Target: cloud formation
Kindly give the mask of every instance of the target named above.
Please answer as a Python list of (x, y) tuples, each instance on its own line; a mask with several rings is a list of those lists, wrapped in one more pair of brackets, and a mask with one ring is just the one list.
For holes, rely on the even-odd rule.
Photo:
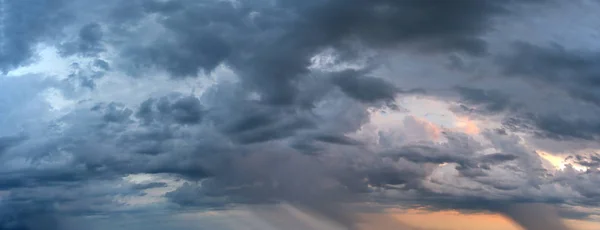
[[(189, 211), (229, 211), (247, 207), (281, 207), (293, 216), (288, 225), (309, 215), (321, 217), (341, 228), (360, 229), (360, 215), (371, 210), (382, 212), (389, 206), (401, 207), (416, 206), (432, 210), (487, 211), (503, 213), (527, 229), (565, 229), (558, 216), (591, 220), (597, 213), (599, 159), (596, 153), (600, 127), (597, 87), (597, 54), (600, 49), (577, 50), (557, 40), (555, 45), (526, 40), (532, 36), (515, 32), (516, 37), (501, 36), (519, 28), (521, 18), (554, 19), (545, 13), (562, 7), (556, 1), (436, 0), (405, 0), (220, 1), (166, 0), (98, 1), (24, 0), (0, 2), (0, 149), (0, 229), (76, 229), (78, 221), (96, 217), (115, 218), (126, 215), (141, 217), (163, 211), (169, 219)], [(559, 151), (565, 158), (564, 169), (553, 168), (537, 153), (538, 149)], [(35, 70), (45, 66), (64, 70), (66, 74)], [(581, 1), (575, 3), (600, 9), (600, 5)], [(49, 59), (40, 49), (57, 54)]]

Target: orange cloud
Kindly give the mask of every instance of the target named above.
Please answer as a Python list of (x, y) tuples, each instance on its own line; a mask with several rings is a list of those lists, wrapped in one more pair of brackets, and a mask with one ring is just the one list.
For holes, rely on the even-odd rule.
[[(508, 218), (500, 214), (488, 213), (461, 213), (457, 211), (428, 211), (416, 209), (403, 210), (391, 209), (386, 213), (404, 226), (409, 226), (409, 229), (444, 230), (523, 230), (523, 228)], [(565, 224), (572, 230), (592, 230), (600, 229), (600, 223), (596, 222), (579, 220), (565, 220)], [(378, 228), (371, 228), (370, 230)]]
[(472, 135), (479, 134), (480, 130), (476, 123), (468, 118), (469, 117), (457, 117), (455, 124), (454, 124), (457, 130), (464, 133)]
[(414, 132), (420, 130), (429, 138), (433, 140), (438, 140), (440, 137), (442, 132), (442, 128), (431, 122), (425, 119), (414, 116), (407, 116), (404, 121), (404, 125), (408, 132)]
[(404, 211), (400, 213), (393, 213), (394, 217), (401, 222), (419, 229), (450, 230), (479, 230), (483, 229), (488, 230), (522, 230), (522, 228), (504, 216), (497, 214), (489, 214), (481, 213), (465, 214), (455, 211), (447, 211), (431, 212), (412, 209), (413, 210)]

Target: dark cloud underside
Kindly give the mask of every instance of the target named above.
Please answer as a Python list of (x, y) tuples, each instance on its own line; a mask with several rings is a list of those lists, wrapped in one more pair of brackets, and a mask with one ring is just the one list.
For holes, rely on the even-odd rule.
[[(599, 196), (591, 184), (597, 181), (599, 159), (595, 154), (571, 156), (571, 162), (591, 168), (587, 173), (575, 172), (572, 167), (556, 173), (543, 170), (543, 162), (518, 134), (524, 133), (533, 138), (560, 140), (597, 141), (600, 135), (600, 119), (592, 115), (598, 108), (598, 56), (594, 53), (520, 43), (506, 58), (490, 53), (488, 33), (496, 28), (496, 20), (512, 17), (512, 10), (528, 3), (505, 0), (370, 0), (250, 1), (140, 0), (124, 1), (0, 0), (0, 72), (6, 73), (36, 61), (40, 47), (55, 49), (61, 59), (72, 61), (69, 76), (0, 76), (0, 159), (3, 163), (0, 172), (0, 230), (77, 229), (65, 223), (68, 216), (107, 216), (148, 211), (133, 208), (123, 200), (150, 197), (153, 190), (165, 190), (168, 207), (188, 209), (226, 209), (237, 205), (287, 202), (351, 228), (356, 226), (356, 209), (346, 207), (348, 203), (408, 204), (414, 202), (432, 209), (488, 210), (505, 214), (529, 229), (563, 229), (559, 220), (550, 227), (521, 218), (535, 212), (531, 218), (555, 218), (557, 214), (545, 206), (517, 206), (522, 203), (583, 204)], [(481, 77), (496, 84), (481, 85), (476, 81), (406, 91), (407, 76), (378, 76), (381, 60), (396, 53), (436, 57), (459, 57), (492, 62), (502, 70), (502, 77)], [(485, 128), (473, 136), (416, 120), (397, 126), (370, 128), (374, 113), (402, 113), (396, 98), (414, 94), (458, 105), (471, 115), (504, 116), (502, 133)], [(504, 87), (503, 82), (516, 79), (566, 94), (569, 100), (591, 106), (580, 115), (532, 109), (530, 98)], [(124, 178), (142, 174), (148, 177), (173, 177), (180, 186), (158, 181), (131, 182)], [(405, 68), (430, 69), (439, 64), (434, 61), (414, 66), (410, 62), (396, 64)], [(315, 65), (316, 58), (331, 59), (338, 69)], [(424, 82), (446, 83), (445, 76), (422, 76)], [(418, 130), (425, 130), (427, 140), (411, 141), (409, 136), (419, 136)], [(387, 128), (402, 132), (397, 139)], [(544, 8), (545, 1), (531, 1)], [(374, 133), (371, 140), (360, 135)]]

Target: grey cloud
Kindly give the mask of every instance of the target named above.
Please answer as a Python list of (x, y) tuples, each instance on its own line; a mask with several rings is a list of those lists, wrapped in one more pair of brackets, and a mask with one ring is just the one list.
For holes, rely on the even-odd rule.
[(51, 39), (56, 36), (60, 35), (62, 29), (71, 19), (72, 14), (64, 9), (65, 2), (61, 0), (26, 0), (24, 1), (4, 1), (0, 7), (3, 11), (2, 22), (0, 29), (2, 36), (0, 40), (0, 71), (7, 72), (22, 65), (31, 61), (31, 58), (36, 56), (35, 49), (37, 44)]
[(481, 156), (481, 161), (487, 163), (493, 163), (510, 161), (514, 160), (518, 158), (518, 156), (512, 154), (500, 153), (496, 153), (494, 154), (488, 154), (482, 157)]
[(348, 137), (341, 135), (340, 135), (321, 134), (316, 136), (315, 139), (320, 141), (323, 142), (334, 144), (349, 145), (360, 145), (360, 142)]
[[(164, 16), (160, 22), (170, 32), (165, 36), (171, 39), (159, 39), (147, 46), (133, 45), (122, 54), (138, 66), (154, 66), (166, 69), (175, 76), (195, 76), (199, 70), (212, 71), (219, 63), (226, 63), (238, 72), (248, 87), (261, 93), (264, 101), (274, 104), (291, 104), (299, 94), (296, 84), (301, 78), (309, 73), (310, 58), (325, 48), (352, 47), (344, 44), (354, 39), (368, 47), (377, 48), (391, 47), (397, 44), (416, 45), (428, 50), (457, 50), (478, 55), (485, 53), (485, 44), (478, 36), (486, 30), (490, 18), (503, 11), (504, 2), (466, 0), (449, 3), (437, 1), (407, 1), (399, 2), (382, 0), (369, 2), (353, 1), (338, 1), (299, 3), (290, 1), (242, 3), (238, 6), (225, 2), (199, 2), (186, 1), (150, 2), (141, 7), (149, 13)], [(372, 96), (353, 94), (363, 100), (373, 100)], [(247, 36), (241, 37), (231, 32), (244, 32)], [(379, 96), (389, 97), (390, 92), (386, 91)], [(352, 92), (371, 91), (367, 89)]]
[(575, 139), (592, 140), (596, 140), (600, 134), (600, 121), (587, 118), (567, 118), (563, 116), (555, 114), (529, 114), (522, 116), (516, 116), (507, 118), (503, 122), (504, 127), (513, 131), (523, 131), (530, 132), (539, 137), (560, 140), (570, 140)]
[(315, 128), (316, 124), (315, 116), (311, 115), (310, 111), (301, 108), (287, 107), (274, 107), (252, 100), (244, 99), (248, 96), (239, 88), (229, 88), (231, 85), (222, 85), (215, 87), (216, 91), (208, 93), (203, 100), (209, 101), (212, 105), (207, 106), (209, 110), (207, 114), (207, 119), (214, 123), (221, 133), (225, 135), (237, 143), (246, 144), (256, 143), (282, 139), (290, 137), (301, 131)]
[(149, 182), (151, 183), (146, 183), (136, 184), (132, 186), (134, 188), (132, 189), (143, 190), (147, 189), (158, 188), (167, 187), (168, 185), (167, 183), (163, 182)]
[(489, 112), (494, 113), (501, 112), (515, 105), (510, 101), (509, 97), (501, 92), (494, 90), (485, 90), (459, 86), (455, 88), (461, 96), (465, 103), (472, 105), (483, 105), (484, 109), (479, 112)]
[(177, 140), (177, 129), (166, 127), (154, 127), (147, 129), (136, 132), (127, 133), (120, 138), (118, 145), (128, 148), (132, 148), (134, 152), (138, 153), (143, 154), (155, 155), (163, 153), (169, 148), (169, 146), (174, 144), (173, 141)]
[(597, 67), (600, 58), (598, 54), (586, 51), (568, 50), (556, 44), (550, 47), (543, 47), (525, 43), (517, 43), (515, 46), (515, 54), (506, 58), (500, 60), (504, 67), (505, 73), (515, 76), (522, 77), (528, 80), (544, 83), (547, 86), (566, 91), (573, 97), (583, 101), (598, 105), (599, 97), (596, 93), (597, 89), (600, 85), (599, 75), (600, 71)]
[(482, 146), (470, 137), (469, 136), (457, 133), (451, 133), (449, 132), (444, 134), (449, 141), (446, 143), (437, 144), (429, 142), (425, 142), (421, 144), (407, 144), (397, 150), (393, 150), (389, 153), (385, 153), (385, 156), (405, 158), (410, 161), (421, 163), (434, 163), (438, 164), (445, 163), (453, 163), (466, 164), (474, 157), (476, 151), (481, 150)]
[(82, 91), (80, 89), (82, 88), (92, 90), (96, 89), (96, 81), (102, 78), (106, 75), (109, 68), (107, 62), (98, 59), (92, 63), (87, 64), (75, 62), (70, 65), (71, 73), (62, 82), (60, 87), (65, 95), (69, 97), (76, 97), (80, 95)]
[(544, 137), (548, 137), (557, 139), (572, 138), (578, 138), (591, 140), (593, 139), (597, 139), (600, 132), (600, 124), (598, 121), (592, 120), (577, 119), (573, 120), (556, 116), (549, 115), (547, 116), (541, 116), (535, 117), (533, 121), (536, 127), (540, 128), (542, 132), (538, 134)]
[[(477, 46), (465, 45), (476, 40), (478, 34), (484, 30), (490, 16), (498, 10), (500, 5), (495, 2), (487, 1), (464, 1), (449, 3), (437, 1), (415, 1), (397, 2), (384, 0), (371, 2), (358, 2), (334, 1), (323, 4), (315, 3), (298, 4), (304, 15), (314, 14), (314, 19), (308, 22), (306, 26), (313, 26), (325, 33), (321, 36), (325, 39), (338, 39), (347, 36), (355, 36), (370, 44), (377, 46), (421, 39), (438, 47), (463, 49), (477, 53), (482, 50), (470, 48)], [(410, 14), (419, 10), (421, 14)], [(393, 27), (397, 30), (388, 30)], [(288, 0), (285, 4), (291, 4)], [(439, 22), (444, 22), (442, 26)]]
[(422, 146), (408, 146), (404, 148), (398, 152), (394, 154), (394, 156), (404, 158), (410, 161), (421, 163), (435, 163), (439, 164), (451, 162), (465, 162), (468, 158), (465, 156), (455, 155), (451, 152), (441, 151), (434, 147), (426, 145)]
[[(428, 162), (436, 164), (445, 163), (455, 164), (454, 168), (458, 173), (459, 177), (452, 179), (447, 178), (440, 180), (433, 178), (424, 183), (422, 178), (431, 177), (431, 171), (424, 171), (420, 176), (411, 176), (411, 180), (416, 181), (417, 186), (413, 186), (419, 193), (419, 202), (426, 207), (436, 209), (452, 208), (462, 210), (485, 210), (497, 212), (502, 205), (536, 202), (542, 202), (548, 204), (560, 204), (577, 200), (577, 193), (563, 194), (554, 192), (555, 181), (548, 180), (548, 176), (553, 177), (544, 171), (540, 171), (541, 162), (535, 153), (517, 144), (518, 139), (511, 135), (500, 135), (489, 132), (486, 136), (501, 153), (487, 154), (479, 153), (480, 147), (472, 147), (473, 143), (469, 144), (457, 138), (454, 144), (443, 145), (421, 144), (419, 148), (411, 147), (405, 150), (399, 149), (397, 155), (390, 155), (417, 163), (425, 170)], [(472, 186), (465, 188), (453, 186), (455, 179), (457, 183), (468, 183)], [(511, 175), (506, 177), (501, 174), (491, 173), (498, 170), (507, 172)], [(504, 198), (497, 198), (497, 194), (503, 194)], [(448, 165), (443, 173), (447, 173)], [(452, 193), (452, 196), (447, 196), (447, 193)], [(434, 184), (432, 189), (429, 183)]]
[(400, 90), (384, 80), (376, 78), (362, 76), (360, 72), (352, 71), (346, 71), (333, 78), (334, 82), (344, 93), (353, 98), (365, 102), (375, 102), (380, 100), (385, 101), (392, 101), (397, 93), (398, 94)]
[(49, 214), (45, 215), (46, 214), (39, 215), (32, 213), (25, 212), (20, 210), (16, 207), (17, 210), (13, 210), (14, 213), (7, 214), (1, 213), (0, 216), (0, 229), (11, 230), (40, 230), (45, 229), (52, 230), (59, 229), (58, 226), (59, 224), (57, 219), (53, 216)]
[(127, 122), (130, 118), (130, 116), (134, 113), (131, 109), (124, 107), (124, 105), (116, 103), (113, 102), (105, 106), (101, 105), (98, 105), (92, 108), (92, 110), (98, 110), (102, 108), (100, 107), (105, 107), (103, 113), (103, 120), (108, 123), (118, 123)]
[[(225, 42), (219, 37), (206, 32), (205, 34), (195, 35), (197, 37), (191, 38), (181, 38), (182, 40), (175, 43), (171, 43), (158, 41), (157, 43), (147, 48), (135, 48), (131, 50), (129, 55), (135, 55), (129, 58), (135, 60), (136, 65), (140, 65), (144, 67), (151, 67), (155, 65), (165, 69), (177, 77), (196, 76), (200, 69), (204, 69), (206, 72), (210, 72), (216, 68), (229, 54), (229, 48)], [(186, 47), (182, 49), (179, 47)]]
[(579, 194), (586, 198), (582, 200), (582, 205), (595, 205), (598, 203), (594, 200), (600, 196), (600, 193), (598, 192), (596, 183), (600, 180), (600, 172), (596, 169), (591, 169), (585, 172), (579, 172), (574, 169), (572, 165), (567, 165), (565, 170), (557, 173), (553, 179), (558, 183), (568, 186), (573, 189)]
[(314, 126), (313, 122), (308, 118), (304, 118), (294, 113), (277, 113), (277, 111), (270, 111), (274, 114), (262, 114), (248, 115), (248, 116), (235, 121), (225, 129), (225, 133), (241, 143), (247, 144), (275, 140), (292, 136), (298, 131), (304, 129), (309, 128)]
[(94, 66), (95, 66), (103, 70), (109, 70), (110, 68), (110, 67), (109, 63), (104, 60), (100, 59), (96, 59), (95, 61), (94, 59)]
[[(362, 55), (362, 48), (371, 51), (407, 48), (421, 52), (465, 52), (476, 57), (486, 54), (485, 42), (479, 37), (490, 27), (490, 20), (504, 10), (506, 1), (464, 0), (455, 1), (419, 0), (397, 1), (385, 0), (363, 1), (358, 0), (245, 2), (173, 0), (169, 1), (106, 1), (112, 17), (90, 24), (84, 21), (68, 53), (92, 57), (102, 51), (105, 44), (115, 49), (119, 58), (93, 61), (91, 74), (76, 72), (70, 79), (90, 88), (106, 72), (126, 69), (138, 76), (148, 73), (139, 70), (166, 71), (175, 78), (194, 76), (203, 71), (208, 75), (222, 64), (234, 70), (241, 83), (224, 84), (219, 81), (200, 97), (180, 94), (148, 98), (135, 109), (117, 101), (100, 104), (90, 111), (85, 104), (55, 121), (54, 131), (32, 130), (32, 136), (20, 145), (0, 139), (0, 150), (21, 158), (8, 159), (17, 162), (26, 161), (36, 165), (24, 165), (25, 170), (11, 170), (0, 172), (1, 188), (21, 192), (14, 200), (29, 200), (36, 204), (73, 202), (73, 194), (62, 196), (53, 193), (87, 181), (116, 180), (132, 173), (172, 174), (189, 182), (166, 195), (169, 201), (187, 208), (200, 207), (223, 208), (233, 204), (253, 204), (285, 201), (323, 215), (347, 226), (355, 224), (351, 217), (354, 212), (341, 207), (347, 201), (356, 202), (370, 199), (379, 192), (418, 194), (414, 200), (432, 200), (438, 208), (444, 206), (442, 196), (450, 202), (465, 209), (493, 209), (473, 201), (507, 197), (506, 202), (519, 203), (531, 201), (536, 194), (546, 203), (580, 199), (543, 192), (553, 184), (537, 171), (540, 166), (539, 158), (508, 134), (484, 136), (499, 153), (486, 155), (481, 153), (487, 146), (463, 135), (446, 132), (447, 143), (428, 142), (407, 144), (379, 153), (363, 142), (349, 136), (369, 120), (368, 108), (378, 101), (389, 102), (400, 93), (417, 93), (401, 90), (382, 78), (368, 77), (361, 70), (329, 74), (310, 70), (311, 58), (325, 49), (332, 48), (335, 54), (350, 60)], [(501, 93), (474, 88), (458, 87), (465, 104), (482, 106), (488, 111), (498, 112), (510, 108), (511, 100)], [(554, 126), (531, 118), (515, 125), (529, 125), (567, 136), (595, 139), (595, 126), (586, 123)], [(22, 64), (32, 56), (31, 47), (49, 33), (42, 31), (22, 41), (10, 40), (7, 44), (20, 46), (23, 52), (6, 62), (0, 52), (0, 67), (5, 71)], [(589, 182), (597, 180), (594, 175), (571, 174), (557, 176), (555, 182), (573, 188), (591, 200), (597, 196)], [(427, 181), (437, 166), (443, 163), (453, 164), (459, 173), (457, 180), (467, 181), (468, 189), (442, 181)], [(86, 190), (84, 201), (92, 203), (105, 201)], [(131, 186), (139, 190), (165, 185), (158, 182)], [(24, 190), (47, 187), (53, 192), (51, 196)], [(307, 155), (297, 149), (312, 150), (317, 147), (319, 154)], [(441, 191), (428, 187), (428, 183), (442, 185)], [(55, 26), (39, 25), (60, 31), (61, 23)], [(503, 175), (491, 175), (491, 170), (503, 170)], [(104, 195), (129, 194), (122, 190)], [(568, 183), (568, 178), (587, 178)], [(575, 133), (563, 128), (580, 128)], [(2, 103), (0, 109), (13, 108)], [(160, 31), (160, 35), (155, 35), (149, 31)], [(85, 202), (73, 206), (86, 207)], [(52, 209), (40, 212), (53, 214)]]
[(157, 99), (153, 98), (147, 100), (142, 103), (135, 115), (145, 123), (150, 124), (154, 122), (174, 122), (180, 124), (187, 124), (191, 125), (200, 123), (202, 121), (205, 111), (199, 99), (193, 96), (172, 95), (163, 97)]
[[(426, 164), (459, 163), (457, 169), (466, 177), (478, 177), (485, 176), (493, 179), (492, 175), (483, 174), (473, 175), (476, 170), (484, 171), (490, 169), (478, 164), (483, 162), (494, 167), (519, 159), (513, 154), (494, 154), (482, 155), (474, 153), (478, 150), (477, 144), (471, 140), (462, 138), (458, 135), (453, 137), (451, 143), (439, 145), (432, 144), (419, 146), (408, 146), (395, 152), (382, 155), (372, 154), (363, 154), (365, 150), (350, 150), (340, 157), (335, 155), (323, 155), (327, 161), (314, 161), (311, 156), (302, 156), (289, 149), (282, 149), (276, 154), (262, 148), (271, 148), (276, 145), (253, 145), (252, 155), (240, 156), (233, 155), (233, 164), (227, 163), (228, 167), (218, 167), (214, 177), (202, 183), (202, 186), (186, 186), (181, 192), (171, 194), (171, 198), (182, 204), (193, 204), (193, 201), (183, 202), (194, 196), (202, 207), (208, 204), (218, 206), (218, 202), (235, 203), (273, 202), (281, 200), (301, 205), (310, 205), (309, 201), (320, 200), (330, 192), (335, 194), (348, 192), (351, 199), (362, 199), (354, 196), (369, 193), (368, 185), (375, 186), (380, 189), (386, 189), (390, 186), (399, 186), (406, 190), (413, 189), (423, 193), (419, 199), (428, 199), (430, 191), (423, 185), (423, 181), (431, 172)], [(320, 176), (314, 177), (310, 176), (314, 182), (310, 189), (297, 187), (308, 175), (296, 171), (296, 167), (309, 168)], [(499, 190), (514, 190), (500, 184), (495, 184)], [(461, 195), (456, 195), (450, 199), (457, 199), (453, 202), (460, 203)], [(336, 199), (326, 198), (337, 203), (343, 201), (343, 196)], [(518, 202), (521, 197), (515, 194), (514, 202)], [(329, 146), (324, 148), (325, 152), (332, 151)], [(299, 181), (286, 181), (288, 177)], [(223, 169), (234, 170), (224, 172)], [(317, 191), (324, 192), (321, 196)]]
[(586, 156), (587, 155), (579, 155), (571, 156), (566, 159), (573, 159), (575, 163), (583, 166), (588, 167), (595, 169), (599, 167), (600, 167), (600, 154), (596, 153), (591, 153)]
[(514, 220), (527, 230), (569, 230), (564, 223), (562, 223), (557, 211), (550, 206), (541, 204), (516, 204), (518, 205), (513, 205), (507, 208), (504, 212), (507, 216)]
[[(114, 179), (130, 173), (174, 173), (199, 176), (206, 175), (196, 161), (184, 160), (188, 151), (194, 150), (193, 146), (188, 146), (183, 143), (187, 137), (180, 131), (173, 129), (148, 128), (136, 131), (127, 130), (136, 125), (130, 118), (131, 110), (117, 103), (96, 106), (95, 110), (83, 110), (74, 112), (71, 116), (64, 117), (62, 121), (71, 125), (69, 129), (56, 132), (32, 133), (33, 137), (26, 140), (26, 144), (8, 150), (11, 154), (11, 158), (22, 157), (34, 164), (41, 164), (37, 167), (28, 167), (22, 170), (11, 170), (0, 173), (3, 189), (14, 189), (22, 187), (34, 187), (49, 184), (76, 183), (93, 179)], [(173, 151), (171, 156), (167, 157), (158, 156), (152, 157), (134, 156), (148, 143), (157, 143), (161, 145), (160, 151)], [(63, 167), (55, 168), (42, 163), (47, 160), (60, 160), (61, 154), (72, 154), (72, 159), (60, 161)], [(181, 158), (173, 157), (179, 153)]]
[[(341, 207), (340, 201), (348, 199), (353, 195), (345, 192), (343, 188), (331, 182), (331, 175), (323, 164), (315, 159), (298, 153), (288, 148), (279, 148), (275, 151), (263, 147), (278, 148), (274, 146), (264, 146), (252, 154), (235, 156), (228, 162), (229, 168), (219, 167), (214, 178), (202, 182), (198, 185), (187, 184), (166, 196), (184, 206), (191, 205), (198, 206), (220, 207), (238, 204), (269, 204), (281, 202), (285, 202), (305, 208), (349, 227), (355, 224)], [(304, 186), (309, 183), (312, 186)]]
[(120, 189), (109, 183), (105, 184), (106, 181), (93, 181), (92, 183), (84, 182), (75, 184), (49, 185), (35, 187), (14, 189), (12, 193), (4, 197), (3, 201), (0, 205), (0, 229), (15, 230), (37, 230), (48, 229), (53, 230), (78, 228), (76, 226), (70, 226), (65, 220), (66, 215), (74, 216), (83, 215), (100, 214), (105, 213), (119, 207), (110, 196), (113, 195), (131, 195), (135, 192)]
[[(593, 114), (597, 113), (599, 98), (597, 94), (599, 70), (596, 66), (599, 59), (597, 54), (591, 51), (575, 50), (570, 50), (557, 44), (549, 46), (542, 46), (526, 43), (516, 43), (512, 54), (500, 57), (499, 62), (504, 71), (504, 74), (512, 78), (517, 78), (540, 87), (562, 93), (566, 99), (560, 98), (568, 103), (581, 106), (567, 107), (569, 106), (556, 104), (566, 109), (550, 113), (543, 111), (529, 111), (517, 114), (504, 120), (505, 126), (513, 131), (520, 130), (532, 133), (541, 138), (547, 138), (559, 140), (594, 140), (598, 139), (600, 123)], [(578, 110), (576, 115), (573, 110)]]
[[(515, 160), (519, 158), (516, 152), (503, 153), (483, 154), (477, 153), (484, 147), (468, 137), (452, 133), (443, 134), (449, 139), (448, 143), (441, 144), (437, 144), (426, 142), (415, 144), (411, 144), (405, 145), (400, 148), (384, 152), (382, 157), (390, 157), (393, 159), (402, 159), (419, 164), (437, 164), (452, 163), (456, 164), (455, 168), (460, 174), (460, 176), (473, 179), (483, 183), (496, 183), (482, 178), (486, 177), (491, 167), (495, 167)], [(509, 186), (498, 184), (491, 185), (500, 188), (504, 188), (515, 187), (512, 185)]]
[(68, 42), (61, 45), (60, 49), (62, 55), (67, 56), (77, 54), (84, 56), (95, 56), (106, 50), (102, 43), (103, 35), (103, 31), (101, 25), (97, 23), (90, 23), (81, 27), (78, 36), (75, 41)]
[(182, 1), (144, 1), (146, 2), (142, 2), (142, 4), (147, 11), (152, 12), (157, 12), (166, 13), (173, 12), (179, 10), (180, 10), (185, 6)]
[[(79, 33), (79, 39), (84, 42), (89, 43), (91, 43), (89, 45), (93, 46), (100, 42), (103, 36), (103, 34), (102, 29), (100, 25), (96, 23), (91, 23), (82, 27)], [(85, 47), (85, 49), (89, 48), (90, 47)]]
[(19, 135), (21, 136), (4, 136), (0, 137), (0, 155), (10, 148), (15, 146), (19, 144), (27, 139), (27, 137), (25, 136)]
[(175, 190), (170, 192), (165, 195), (170, 201), (185, 207), (195, 207), (218, 208), (222, 208), (228, 205), (233, 201), (228, 200), (228, 198), (218, 193), (208, 191), (197, 185), (185, 182), (182, 186)]
[[(234, 146), (231, 152), (220, 148), (220, 144), (227, 146), (229, 142), (222, 139), (206, 139), (212, 130), (191, 135), (186, 133), (185, 124), (176, 124), (178, 128), (153, 130), (162, 126), (147, 126), (147, 133), (112, 127), (134, 125), (112, 118), (129, 117), (130, 113), (121, 114), (127, 110), (117, 104), (110, 104), (93, 111), (86, 110), (92, 115), (87, 121), (81, 112), (71, 118), (74, 125), (73, 130), (61, 133), (74, 140), (58, 144), (62, 151), (67, 151), (76, 155), (76, 161), (60, 170), (40, 170), (24, 172), (20, 175), (12, 174), (13, 178), (24, 178), (23, 182), (13, 188), (61, 183), (76, 183), (93, 178), (112, 178), (131, 173), (173, 173), (193, 180), (205, 180), (201, 186), (190, 183), (167, 195), (170, 201), (190, 208), (197, 207), (224, 208), (234, 204), (250, 204), (286, 201), (306, 207), (314, 212), (329, 216), (349, 226), (354, 225), (344, 217), (346, 210), (336, 207), (347, 200), (356, 201), (364, 198), (359, 195), (370, 192), (369, 185), (382, 189), (392, 185), (398, 185), (424, 192), (428, 192), (421, 181), (431, 173), (425, 165), (432, 163), (456, 162), (476, 170), (477, 157), (473, 152), (478, 149), (478, 144), (465, 136), (448, 134), (450, 143), (437, 145), (431, 144), (417, 148), (408, 146), (398, 157), (380, 156), (376, 154), (364, 154), (365, 150), (346, 145), (350, 149), (342, 153), (350, 155), (336, 155), (337, 150), (328, 144), (322, 159), (304, 155), (288, 147), (285, 141), (263, 142), (248, 146)], [(170, 154), (142, 155), (131, 154), (135, 147), (147, 140), (167, 141), (176, 140), (205, 140), (206, 142), (195, 141), (189, 149), (176, 145), (166, 145), (162, 151)], [(259, 125), (246, 126), (234, 123), (234, 130), (242, 133), (271, 126), (271, 122), (259, 122)], [(277, 124), (288, 119), (298, 119), (294, 111), (280, 110), (273, 122)], [(230, 122), (226, 116), (224, 120), (215, 120), (216, 113), (207, 115), (206, 119), (226, 127)], [(487, 161), (501, 163), (512, 157), (491, 155)], [(349, 121), (331, 113), (331, 119), (337, 119), (345, 129)], [(172, 120), (152, 117), (151, 121), (160, 124), (171, 124)], [(151, 101), (151, 114), (158, 112), (159, 100)], [(337, 112), (346, 113), (347, 107), (330, 107)], [(250, 106), (245, 113), (262, 111)], [(98, 129), (97, 122), (112, 124)], [(126, 137), (115, 141), (113, 136)], [(273, 111), (271, 107), (266, 107), (266, 112)], [(207, 127), (189, 127), (202, 130)], [(107, 118), (106, 114), (118, 115)], [(360, 127), (361, 119), (354, 128)], [(139, 119), (143, 125), (145, 119)], [(306, 188), (305, 184), (314, 184)], [(459, 170), (466, 172), (467, 168)]]

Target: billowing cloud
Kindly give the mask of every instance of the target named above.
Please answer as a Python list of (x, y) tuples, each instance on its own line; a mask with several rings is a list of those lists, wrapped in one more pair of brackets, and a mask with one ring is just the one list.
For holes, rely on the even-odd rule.
[[(199, 211), (225, 212), (254, 209), (254, 216), (274, 229), (293, 227), (304, 229), (362, 229), (365, 213), (378, 213), (382, 221), (399, 229), (411, 228), (384, 216), (385, 207), (416, 207), (432, 210), (484, 211), (505, 214), (526, 229), (566, 229), (560, 218), (593, 219), (597, 206), (600, 159), (597, 155), (599, 131), (597, 50), (580, 51), (568, 43), (587, 34), (579, 30), (550, 46), (519, 30), (529, 21), (551, 21), (560, 16), (561, 4), (555, 1), (437, 0), (384, 0), (240, 1), (146, 0), (118, 1), (0, 0), (0, 130), (0, 229), (77, 229), (79, 224), (97, 218), (119, 219), (128, 216), (149, 221), (151, 214), (176, 222), (181, 214)], [(563, 168), (549, 167), (539, 152), (556, 150), (566, 157)], [(33, 62), (61, 71), (34, 71)], [(579, 1), (574, 4), (598, 9), (599, 4)], [(545, 34), (536, 27), (531, 27), (531, 34)], [(54, 51), (53, 58), (43, 56)], [(581, 17), (570, 12), (568, 17)]]

